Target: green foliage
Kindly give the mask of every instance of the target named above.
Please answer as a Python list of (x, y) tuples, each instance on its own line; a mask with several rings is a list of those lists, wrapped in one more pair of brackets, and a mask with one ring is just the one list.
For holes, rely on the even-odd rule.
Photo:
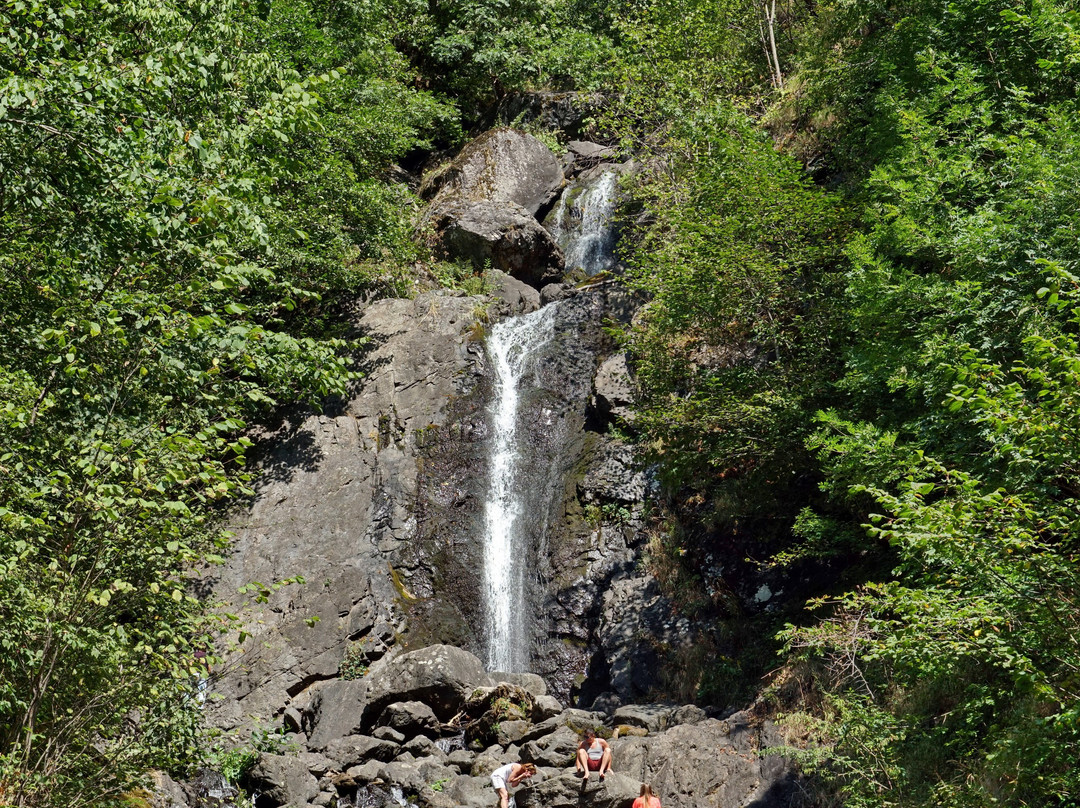
[(802, 443), (812, 427), (806, 413), (818, 404), (833, 364), (835, 264), (839, 259), (835, 238), (840, 223), (834, 200), (805, 183), (794, 164), (775, 152), (743, 115), (719, 102), (672, 128), (654, 167), (635, 197), (649, 214), (649, 226), (636, 235), (630, 281), (652, 298), (642, 325), (629, 336), (643, 395), (638, 423), (662, 463), (661, 470), (669, 487), (688, 486), (714, 494), (717, 510), (742, 515), (776, 508), (777, 498), (798, 481), (799, 469), (807, 464)]
[(363, 642), (351, 642), (346, 647), (342, 661), (339, 666), (338, 674), (340, 678), (348, 680), (362, 678), (367, 675), (369, 665)]
[(315, 88), (328, 85), (333, 76), (303, 81), (246, 46), (242, 4), (134, 3), (124, 5), (15, 3), (0, 9), (0, 245), (0, 289), (6, 302), (0, 321), (0, 650), (0, 788), (11, 805), (84, 804), (123, 792), (149, 767), (184, 768), (200, 743), (198, 681), (206, 674), (214, 627), (197, 596), (197, 570), (217, 560), (226, 538), (215, 525), (218, 504), (244, 492), (245, 421), (279, 403), (320, 400), (353, 378), (341, 353), (345, 344), (290, 332), (283, 316), (314, 294), (268, 258), (274, 214), (262, 192), (279, 168), (270, 152), (314, 122)]

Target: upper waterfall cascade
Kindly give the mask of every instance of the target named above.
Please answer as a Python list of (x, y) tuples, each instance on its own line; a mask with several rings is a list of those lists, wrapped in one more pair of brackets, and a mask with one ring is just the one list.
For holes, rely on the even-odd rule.
[(617, 198), (618, 172), (608, 169), (577, 189), (567, 189), (546, 221), (546, 225), (564, 253), (566, 270), (582, 269), (588, 277), (612, 268), (615, 264), (614, 247), (616, 236), (611, 224)]

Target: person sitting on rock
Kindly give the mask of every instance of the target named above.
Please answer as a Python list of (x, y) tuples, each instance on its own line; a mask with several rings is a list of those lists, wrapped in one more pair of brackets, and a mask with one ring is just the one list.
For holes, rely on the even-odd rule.
[(644, 783), (641, 786), (640, 796), (634, 800), (632, 808), (661, 808), (660, 800), (653, 794), (650, 784)]
[(595, 771), (599, 772), (599, 780), (603, 781), (607, 772), (611, 771), (612, 759), (610, 747), (606, 741), (597, 737), (595, 731), (589, 729), (584, 732), (583, 740), (578, 748), (576, 759), (576, 770), (583, 775), (583, 780), (588, 781), (590, 772)]
[(535, 765), (531, 763), (509, 763), (493, 771), (490, 778), (500, 800), (500, 808), (508, 808), (509, 796), (508, 787), (518, 785), (523, 781), (535, 775), (537, 770)]

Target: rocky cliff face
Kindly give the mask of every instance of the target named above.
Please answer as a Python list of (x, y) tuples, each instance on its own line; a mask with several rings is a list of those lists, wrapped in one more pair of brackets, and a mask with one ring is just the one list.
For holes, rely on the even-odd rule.
[[(247, 510), (233, 517), (234, 553), (212, 582), (217, 595), (235, 604), (248, 637), (215, 678), (211, 720), (226, 730), (253, 724), (288, 731), (300, 754), (263, 757), (250, 778), (264, 808), (281, 805), (381, 805), (407, 794), (429, 806), (490, 804), (486, 775), (499, 763), (520, 756), (545, 768), (544, 779), (519, 797), (519, 805), (568, 805), (582, 800), (581, 784), (563, 771), (583, 725), (628, 728), (616, 742), (619, 774), (587, 798), (606, 805), (626, 805), (642, 779), (655, 781), (681, 805), (768, 805), (767, 792), (791, 777), (784, 765), (754, 758), (754, 748), (775, 742), (773, 730), (734, 716), (723, 723), (694, 708), (627, 706), (679, 693), (680, 671), (669, 663), (694, 644), (695, 629), (676, 611), (641, 562), (646, 535), (642, 508), (651, 484), (632, 447), (611, 425), (629, 426), (634, 385), (625, 360), (602, 329), (606, 320), (628, 321), (636, 305), (616, 283), (606, 281), (581, 290), (549, 281), (527, 249), (514, 259), (533, 268), (515, 277), (496, 271), (499, 287), (490, 298), (429, 291), (412, 300), (385, 300), (357, 306), (352, 323), (368, 340), (361, 359), (366, 375), (348, 398), (319, 413), (293, 413), (259, 435), (259, 486)], [(493, 372), (484, 341), (491, 319), (531, 311), (543, 304), (554, 306), (553, 338), (535, 350), (535, 380), (522, 394), (517, 451), (527, 470), (530, 576), (520, 611), (530, 630), (530, 674), (487, 674), (477, 658), (483, 653), (481, 525), (488, 478)], [(452, 235), (484, 205), (529, 218), (527, 232), (551, 239), (535, 218), (550, 209), (577, 157), (558, 160), (534, 138), (500, 129), (472, 143), (446, 171), (426, 185), (438, 237), (449, 254), (471, 258)], [(493, 717), (486, 689), (501, 683), (517, 689), (497, 697), (508, 713)], [(515, 249), (495, 216), (492, 243)], [(556, 249), (542, 264), (558, 276), (562, 254)], [(263, 596), (253, 601), (236, 591), (254, 581)], [(580, 143), (576, 150), (595, 163), (600, 152)], [(298, 576), (304, 581), (277, 588), (273, 582)], [(598, 711), (562, 710), (572, 703)]]

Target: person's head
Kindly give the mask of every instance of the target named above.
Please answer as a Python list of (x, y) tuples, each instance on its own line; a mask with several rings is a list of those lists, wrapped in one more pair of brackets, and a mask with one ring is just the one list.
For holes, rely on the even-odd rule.
[(521, 765), (526, 777), (531, 777), (537, 773), (537, 767), (532, 763), (525, 763)]
[(583, 738), (585, 742), (591, 744), (596, 738), (596, 732), (592, 729), (586, 729), (583, 734)]
[(639, 797), (651, 798), (654, 796), (650, 785), (646, 783), (642, 783)]

